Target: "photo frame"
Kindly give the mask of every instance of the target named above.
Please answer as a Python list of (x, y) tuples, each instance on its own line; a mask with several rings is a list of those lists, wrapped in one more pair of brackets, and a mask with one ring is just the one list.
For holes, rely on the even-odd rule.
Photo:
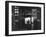
[[(16, 36), (16, 35), (33, 35), (33, 34), (44, 34), (45, 33), (45, 3), (37, 3), (37, 2), (19, 2), (19, 1), (7, 1), (5, 2), (5, 34), (6, 36)], [(27, 24), (27, 23), (25, 23), (25, 21), (28, 18), (29, 18), (27, 21), (29, 21), (30, 22), (30, 24), (29, 23)], [(32, 22), (32, 18), (37, 21), (36, 22), (35, 21), (33, 23), (31, 23)], [(31, 21), (28, 20), (31, 19)], [(34, 28), (32, 28), (33, 26)], [(20, 19), (23, 19), (23, 20)], [(24, 18), (24, 19), (23, 18)], [(23, 20), (24, 20), (24, 21)], [(18, 22), (19, 21), (19, 22)], [(16, 23), (17, 22), (17, 23)]]

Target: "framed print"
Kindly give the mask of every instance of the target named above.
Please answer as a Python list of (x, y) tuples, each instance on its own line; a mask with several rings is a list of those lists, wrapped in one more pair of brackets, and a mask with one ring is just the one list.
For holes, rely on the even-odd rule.
[(12, 1), (6, 1), (5, 4), (5, 17), (6, 19), (5, 24), (6, 22), (5, 26), (6, 30), (5, 28), (5, 35), (8, 36), (21, 35), (26, 35), (39, 34), (44, 34), (45, 32), (45, 3), (41, 3), (31, 2), (24, 2)]

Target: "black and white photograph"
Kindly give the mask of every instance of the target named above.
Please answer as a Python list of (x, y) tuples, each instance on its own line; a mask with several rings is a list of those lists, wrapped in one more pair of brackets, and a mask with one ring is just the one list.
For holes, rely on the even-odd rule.
[(25, 7), (19, 6), (20, 7), (14, 6), (12, 6), (12, 31), (21, 30), (40, 30), (41, 28), (41, 8), (39, 7), (27, 7), (23, 6)]
[(45, 28), (44, 20), (45, 16), (44, 18), (44, 3), (40, 3), (28, 2), (23, 2), (11, 1), (13, 2), (9, 1), (6, 1), (6, 5), (5, 3), (6, 7), (5, 5), (6, 9), (5, 7), (6, 11), (5, 14), (6, 12), (6, 36), (9, 35), (18, 35), (23, 34), (21, 35), (25, 34), (23, 35), (28, 34), (40, 34), (46, 32), (43, 30), (45, 30), (44, 26)]

